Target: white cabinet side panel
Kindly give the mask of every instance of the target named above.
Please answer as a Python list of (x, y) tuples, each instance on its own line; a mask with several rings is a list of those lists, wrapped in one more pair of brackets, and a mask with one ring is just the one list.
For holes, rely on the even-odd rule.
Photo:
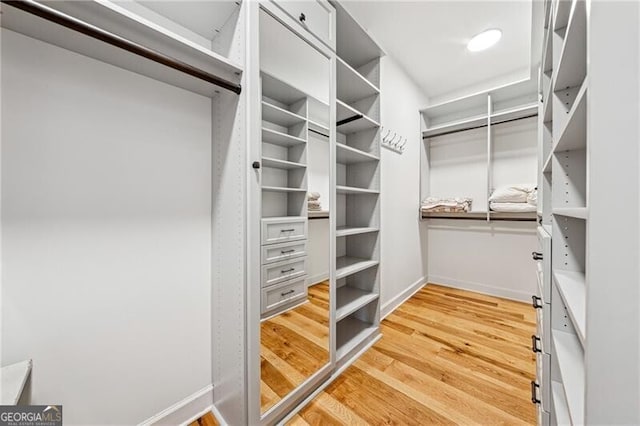
[(32, 357), (34, 364), (28, 401), (33, 404), (64, 404), (66, 423), (134, 424), (142, 421), (211, 384), (210, 268), (211, 204), (211, 108), (209, 99), (2, 29), (2, 227), (2, 315), (2, 360), (6, 364)]

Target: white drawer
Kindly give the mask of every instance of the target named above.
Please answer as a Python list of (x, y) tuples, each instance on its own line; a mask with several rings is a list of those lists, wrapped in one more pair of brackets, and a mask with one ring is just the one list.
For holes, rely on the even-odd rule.
[(536, 354), (536, 381), (539, 385), (538, 396), (540, 399), (543, 410), (550, 411), (551, 405), (551, 394), (550, 371), (550, 355), (541, 353)]
[(299, 218), (262, 219), (262, 245), (271, 244), (306, 239), (307, 235), (307, 218), (302, 217)]
[(547, 353), (551, 353), (551, 341), (550, 343), (551, 335), (551, 304), (543, 303), (541, 308), (537, 308), (536, 311), (537, 329), (536, 333), (541, 339), (542, 344), (543, 352)]
[(303, 277), (306, 275), (306, 257), (302, 257), (295, 259), (269, 264), (262, 267), (262, 287), (267, 287), (291, 279)]
[(274, 0), (274, 2), (297, 22), (321, 41), (335, 50), (335, 9), (325, 0)]
[(287, 260), (307, 255), (306, 254), (306, 240), (299, 240), (301, 241), (291, 242), (262, 246), (262, 255), (261, 257), (263, 265), (272, 263), (274, 262)]
[(261, 310), (262, 314), (271, 313), (276, 313), (277, 309), (289, 306), (295, 302), (298, 302), (306, 298), (307, 294), (306, 279), (302, 279), (300, 280), (289, 281), (266, 288), (263, 288), (261, 292)]

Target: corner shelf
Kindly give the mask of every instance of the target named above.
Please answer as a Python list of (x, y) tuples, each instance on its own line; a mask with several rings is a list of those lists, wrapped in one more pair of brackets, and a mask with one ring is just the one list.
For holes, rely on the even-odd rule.
[(379, 157), (341, 143), (336, 143), (336, 162), (340, 164), (353, 164), (363, 162), (375, 161), (379, 161)]
[(560, 295), (562, 298), (579, 337), (580, 342), (584, 345), (585, 337), (586, 311), (586, 282), (584, 273), (568, 271), (555, 271), (554, 276)]
[(378, 295), (369, 291), (362, 290), (354, 287), (342, 286), (337, 289), (336, 294), (336, 320), (340, 321), (354, 312), (371, 302), (377, 299)]
[(380, 90), (338, 56), (337, 59), (337, 97), (346, 103), (350, 103), (380, 94)]
[(301, 144), (306, 144), (306, 140), (301, 138), (277, 131), (263, 127), (262, 130), (262, 141), (268, 143), (285, 147), (288, 147)]
[(291, 112), (285, 109), (262, 100), (262, 119), (269, 122), (285, 127), (289, 127), (303, 123), (307, 120), (299, 115)]
[(353, 257), (343, 256), (336, 259), (336, 279), (340, 279), (364, 270), (379, 264), (378, 260), (373, 260), (357, 258)]
[(374, 227), (358, 227), (338, 226), (336, 229), (336, 237), (342, 237), (361, 234), (374, 232), (378, 232), (380, 228)]

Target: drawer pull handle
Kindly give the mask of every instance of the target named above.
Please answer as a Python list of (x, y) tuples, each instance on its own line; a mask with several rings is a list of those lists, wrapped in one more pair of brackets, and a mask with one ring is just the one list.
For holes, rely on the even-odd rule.
[(533, 251), (535, 252), (532, 252), (532, 256), (533, 260), (543, 260), (543, 253), (537, 252)]
[(296, 230), (292, 228), (290, 229), (283, 229), (279, 232), (292, 232)]
[(531, 400), (533, 404), (538, 404), (542, 402), (537, 398), (537, 389), (539, 389), (539, 385), (534, 381), (531, 381)]
[(304, 23), (306, 21), (306, 17), (304, 13), (301, 13), (299, 17), (300, 22)]
[(281, 254), (286, 254), (290, 253), (295, 252), (295, 249), (292, 249), (288, 250), (283, 250), (282, 249)]
[(293, 289), (290, 290), (285, 292), (283, 292), (282, 291), (281, 296), (285, 296), (293, 293), (296, 291)]
[(286, 273), (291, 272), (295, 270), (295, 268), (288, 268), (290, 269), (282, 270), (281, 269), (281, 273)]
[(543, 306), (540, 302), (543, 300), (541, 298), (534, 295), (532, 295), (532, 305), (534, 309), (539, 309), (543, 308)]
[(538, 336), (534, 335), (531, 336), (532, 348), (532, 352), (535, 353), (541, 353), (542, 351), (543, 350), (539, 349), (538, 344), (539, 342), (540, 344), (541, 340)]

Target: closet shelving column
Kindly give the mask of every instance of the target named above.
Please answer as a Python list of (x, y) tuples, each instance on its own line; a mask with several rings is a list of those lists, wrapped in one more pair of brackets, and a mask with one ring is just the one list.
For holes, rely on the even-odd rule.
[(307, 288), (305, 284), (306, 271), (307, 205), (307, 177), (308, 99), (305, 93), (283, 82), (275, 77), (263, 72), (261, 76), (262, 98), (261, 103), (262, 125), (262, 168), (261, 181), (262, 197), (261, 316), (266, 318), (290, 308), (306, 300)]
[[(336, 360), (339, 366), (347, 361), (365, 344), (379, 334), (380, 309), (379, 300), (380, 276), (379, 272), (380, 250), (379, 238), (380, 216), (380, 65), (377, 46), (374, 50), (377, 56), (371, 57), (352, 55), (340, 49), (341, 44), (338, 38), (338, 54), (345, 55), (337, 58), (337, 76), (336, 200)], [(360, 39), (364, 43), (372, 42)]]
[[(543, 100), (543, 152), (549, 151), (542, 166), (543, 186), (543, 226), (547, 229), (551, 218), (552, 251), (551, 320), (551, 361), (550, 369), (552, 409), (552, 423), (585, 424), (585, 384), (586, 296), (588, 280), (585, 274), (588, 210), (587, 177), (587, 136), (586, 106), (588, 85), (586, 57), (586, 36), (587, 18), (585, 0), (569, 1), (556, 1), (552, 6), (549, 32), (543, 62), (543, 88), (549, 94)], [(550, 185), (550, 190), (550, 218), (548, 207), (548, 191)]]

